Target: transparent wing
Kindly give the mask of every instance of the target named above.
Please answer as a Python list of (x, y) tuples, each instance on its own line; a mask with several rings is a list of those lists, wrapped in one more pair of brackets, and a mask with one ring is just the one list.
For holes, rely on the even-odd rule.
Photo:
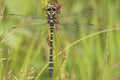
[(61, 39), (66, 38), (68, 40), (76, 40), (83, 36), (88, 35), (94, 32), (95, 31), (95, 27), (94, 29), (95, 25), (91, 24), (85, 24), (87, 25), (83, 24), (85, 25), (77, 24), (74, 25), (66, 24), (65, 25), (59, 26), (58, 30), (56, 30), (57, 35), (61, 36), (63, 38)]
[(46, 20), (46, 16), (28, 16), (16, 14), (9, 14), (6, 18), (6, 20), (11, 22), (13, 25), (13, 26), (18, 27), (27, 27), (25, 26), (29, 27), (27, 26), (32, 27), (32, 25), (39, 25), (37, 24), (41, 25), (45, 24), (47, 21)]
[(65, 15), (60, 16), (60, 23), (58, 27), (59, 30), (58, 31), (57, 30), (58, 34), (69, 36), (71, 37), (80, 36), (82, 34), (89, 34), (95, 30), (96, 28), (96, 26), (94, 24), (90, 23), (90, 21), (95, 14), (95, 10), (89, 9), (87, 9), (76, 13)]
[(90, 17), (90, 15), (98, 13), (97, 12), (97, 10), (95, 9), (84, 9), (78, 12), (69, 14), (61, 15), (60, 16), (61, 20), (63, 18), (69, 18), (67, 17), (71, 18), (75, 17), (84, 18), (82, 17), (86, 18), (84, 17)]
[(18, 32), (21, 31), (27, 31), (33, 33), (33, 34), (37, 32), (38, 30), (38, 32), (42, 32), (46, 30), (49, 27), (45, 27), (47, 26), (47, 21), (46, 16), (28, 16), (16, 14), (9, 14), (8, 16), (7, 14), (6, 21), (7, 21), (11, 24), (10, 27), (9, 31), (11, 32), (12, 31)]
[(34, 19), (44, 19), (46, 17), (40, 16), (34, 16), (28, 15), (30, 16), (26, 15), (14, 14), (10, 14), (6, 16), (9, 17), (14, 17), (12, 16), (22, 18), (26, 18), (30, 17)]

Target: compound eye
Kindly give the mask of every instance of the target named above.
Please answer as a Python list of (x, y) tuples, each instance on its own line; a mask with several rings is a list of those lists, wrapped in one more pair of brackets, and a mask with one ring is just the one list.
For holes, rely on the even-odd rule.
[(51, 9), (54, 11), (56, 11), (56, 9), (54, 8)]
[(48, 8), (47, 11), (50, 11), (52, 9)]

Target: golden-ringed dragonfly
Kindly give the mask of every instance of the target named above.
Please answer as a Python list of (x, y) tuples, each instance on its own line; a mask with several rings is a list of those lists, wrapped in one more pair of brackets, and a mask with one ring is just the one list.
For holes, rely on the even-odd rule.
[[(40, 30), (44, 31), (44, 29), (47, 29), (43, 26), (46, 24), (50, 25), (49, 26), (50, 33), (49, 37), (49, 41), (48, 42), (50, 50), (49, 59), (49, 74), (51, 78), (53, 74), (53, 66), (54, 68), (53, 59), (53, 51), (54, 53), (53, 45), (54, 31), (57, 31), (59, 35), (60, 34), (64, 34), (62, 35), (67, 34), (69, 38), (70, 36), (72, 39), (72, 33), (73, 33), (80, 30), (87, 31), (89, 32), (95, 28), (95, 25), (90, 23), (89, 22), (89, 21), (91, 17), (96, 11), (95, 9), (86, 9), (79, 12), (74, 13), (72, 14), (62, 15), (62, 14), (60, 15), (62, 5), (58, 2), (57, 1), (53, 2), (54, 3), (48, 5), (45, 9), (46, 13), (46, 16), (29, 16), (17, 14), (12, 13), (8, 15), (7, 20), (12, 19), (10, 18), (14, 18), (16, 19), (16, 23), (15, 27), (12, 28), (15, 29), (13, 28), (17, 29), (26, 27), (30, 28), (33, 27), (35, 28), (36, 25), (40, 27), (41, 28)], [(29, 19), (32, 21), (28, 23), (26, 22), (28, 21), (24, 22), (24, 25), (21, 25), (23, 26), (16, 24), (19, 23), (19, 21), (23, 20), (27, 20)]]

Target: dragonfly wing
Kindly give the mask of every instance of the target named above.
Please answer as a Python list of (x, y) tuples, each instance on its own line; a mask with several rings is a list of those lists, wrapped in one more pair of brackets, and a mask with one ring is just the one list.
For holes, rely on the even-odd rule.
[(74, 13), (62, 15), (60, 15), (61, 20), (63, 18), (71, 17), (71, 18), (76, 16), (77, 18), (79, 15), (79, 18), (85, 17), (83, 18), (88, 17), (90, 17), (91, 14), (96, 14), (97, 11), (94, 9), (84, 9), (84, 10)]
[(34, 25), (37, 24), (41, 25), (46, 22), (46, 17), (38, 16), (28, 16), (16, 14), (10, 14), (6, 17), (6, 21), (12, 22), (11, 23), (15, 26), (23, 26), (28, 25), (26, 26), (30, 25)]
[(48, 34), (49, 32), (49, 28), (48, 24), (44, 23), (42, 24), (38, 25), (40, 24), (32, 24), (21, 26), (15, 26), (10, 29), (9, 32), (12, 32), (19, 33), (19, 32), (23, 34), (26, 33), (24, 34), (28, 33), (35, 36), (40, 35), (46, 35), (44, 36), (48, 35), (46, 36), (50, 35)]
[[(84, 10), (76, 13), (65, 15), (60, 17), (60, 27), (59, 27), (61, 31), (60, 33), (67, 33), (69, 35), (75, 34), (78, 35), (83, 33), (87, 34), (95, 30), (96, 28), (96, 26), (94, 24), (90, 23), (91, 17), (92, 19), (93, 14), (95, 11), (91, 9), (87, 9), (89, 10)], [(78, 33), (79, 32), (81, 33)]]
[(11, 14), (7, 15), (7, 17), (14, 16), (23, 18), (27, 18), (30, 17), (34, 19), (44, 19), (44, 17), (42, 16), (30, 16), (26, 15), (14, 14)]
[(10, 21), (8, 23), (12, 24), (10, 26), (10, 30), (9, 31), (15, 30), (13, 31), (18, 30), (27, 30), (34, 31), (32, 30), (36, 31), (34, 30), (38, 31), (37, 30), (41, 31), (45, 31), (43, 30), (45, 29), (47, 25), (46, 26), (47, 22), (46, 17), (44, 16), (28, 16), (16, 14), (10, 14), (6, 17), (6, 21)]
[[(64, 25), (62, 26), (66, 25), (70, 26), (71, 29), (73, 25), (74, 26), (79, 25), (80, 29), (83, 25), (84, 27), (82, 28), (87, 27), (89, 28), (88, 24), (89, 26), (91, 23), (90, 22), (92, 21), (90, 21), (94, 15), (95, 15), (96, 11), (95, 9), (86, 9), (72, 14), (64, 15), (60, 17), (60, 24)], [(94, 25), (93, 28), (95, 27)], [(86, 25), (87, 25), (88, 26), (86, 26)], [(91, 27), (92, 27), (92, 26), (91, 25)]]
[[(64, 25), (62, 26), (67, 25), (72, 26), (79, 25), (85, 25), (85, 26), (90, 24), (92, 23), (90, 23), (92, 18), (95, 14), (96, 10), (92, 9), (85, 9), (87, 10), (83, 10), (76, 13), (65, 15), (61, 16), (60, 19), (60, 24)], [(83, 26), (79, 26), (81, 27)]]
[(8, 19), (5, 21), (9, 21), (9, 25), (10, 23), (9, 27), (8, 32), (16, 32), (14, 33), (22, 31), (23, 34), (25, 32), (26, 34), (26, 31), (33, 34), (35, 33), (36, 35), (36, 33), (40, 34), (40, 32), (45, 31), (47, 29), (48, 29), (47, 21), (45, 16), (41, 17), (43, 16), (29, 16), (14, 14), (10, 14), (4, 19)]
[(63, 34), (65, 34), (70, 35), (78, 33), (77, 34), (77, 35), (82, 34), (88, 34), (96, 30), (96, 26), (93, 24), (82, 24), (77, 23), (73, 24), (68, 24), (60, 25), (59, 30), (61, 31), (58, 33)]
[(67, 24), (60, 26), (58, 26), (60, 27), (56, 30), (58, 35), (60, 35), (61, 39), (65, 39), (73, 41), (79, 39), (79, 38), (90, 34), (96, 31), (95, 26), (96, 25), (90, 24), (77, 24), (77, 23), (73, 25), (69, 24)]

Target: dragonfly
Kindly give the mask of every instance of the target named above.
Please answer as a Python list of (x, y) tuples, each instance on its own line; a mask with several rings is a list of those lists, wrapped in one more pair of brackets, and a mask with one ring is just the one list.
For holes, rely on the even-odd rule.
[[(88, 24), (88, 19), (90, 19), (91, 14), (95, 13), (95, 10), (93, 9), (88, 9), (78, 12), (72, 14), (68, 14), (64, 15), (60, 14), (61, 12), (61, 7), (62, 7), (61, 3), (60, 3), (56, 0), (53, 3), (49, 4), (45, 10), (46, 12), (46, 16), (29, 16), (17, 14), (9, 14), (9, 17), (15, 17), (19, 19), (15, 21), (18, 22), (18, 21), (26, 18), (27, 19), (28, 17), (30, 21), (31, 18), (33, 21), (34, 22), (30, 22), (28, 25), (26, 21), (25, 23), (27, 24), (21, 26), (23, 27), (27, 27), (31, 28), (32, 25), (35, 28), (34, 26), (36, 25), (40, 25), (38, 26), (41, 27), (41, 30), (44, 30), (44, 27), (42, 25), (48, 24), (49, 28), (50, 31), (48, 45), (49, 43), (49, 75), (52, 79), (53, 73), (53, 66), (54, 68), (53, 59), (53, 51), (54, 53), (53, 49), (54, 51), (53, 44), (54, 32), (57, 31), (59, 31), (61, 33), (66, 33), (70, 35), (74, 32), (74, 30), (84, 29), (88, 29), (89, 31), (95, 28), (96, 27), (92, 24)], [(13, 28), (21, 27), (20, 26), (22, 25), (18, 25), (14, 27)]]

